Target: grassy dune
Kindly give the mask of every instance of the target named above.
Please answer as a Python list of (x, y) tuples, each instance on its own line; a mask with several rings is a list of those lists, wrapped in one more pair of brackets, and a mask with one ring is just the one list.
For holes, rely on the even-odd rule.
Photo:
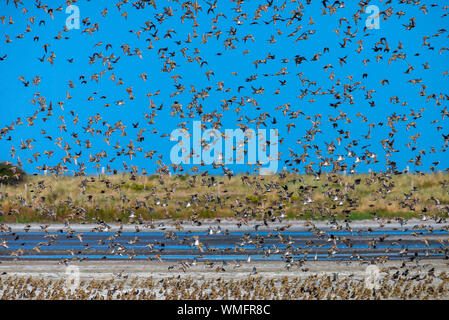
[(271, 176), (248, 176), (238, 175), (231, 178), (220, 176), (141, 176), (133, 177), (128, 175), (73, 177), (69, 176), (28, 176), (24, 182), (16, 186), (0, 185), (0, 222), (91, 222), (100, 221), (144, 222), (160, 219), (175, 219), (192, 220), (208, 218), (279, 219), (370, 219), (375, 217), (408, 218), (427, 216), (447, 217), (449, 209), (449, 175), (441, 173), (420, 175), (414, 174), (388, 176), (372, 173), (368, 175), (355, 175), (347, 176), (331, 174), (322, 176), (319, 180), (312, 176), (290, 174)]

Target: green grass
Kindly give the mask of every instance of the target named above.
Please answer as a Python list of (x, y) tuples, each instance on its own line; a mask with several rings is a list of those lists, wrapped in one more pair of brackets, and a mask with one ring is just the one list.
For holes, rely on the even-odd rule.
[[(102, 221), (143, 222), (161, 219), (180, 219), (185, 220), (225, 218), (270, 220), (274, 218), (318, 220), (333, 219), (349, 219), (354, 220), (380, 218), (418, 218), (422, 215), (447, 217), (449, 209), (449, 175), (440, 173), (420, 175), (406, 175), (388, 176), (372, 173), (368, 175), (345, 176), (334, 174), (322, 175), (320, 180), (316, 180), (314, 176), (289, 174), (285, 175), (263, 176), (253, 175), (246, 177), (238, 175), (230, 179), (220, 176), (175, 176), (171, 177), (154, 175), (132, 177), (128, 175), (75, 177), (67, 176), (28, 176), (23, 183), (15, 185), (0, 184), (0, 222), (91, 222)], [(130, 212), (135, 212), (135, 218), (130, 219)], [(313, 202), (304, 204), (309, 197)], [(334, 201), (336, 195), (338, 200)]]

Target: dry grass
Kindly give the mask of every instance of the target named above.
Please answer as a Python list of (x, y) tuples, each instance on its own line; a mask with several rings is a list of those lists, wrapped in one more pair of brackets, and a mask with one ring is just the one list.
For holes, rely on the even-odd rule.
[(271, 176), (236, 176), (231, 179), (221, 176), (133, 176), (127, 175), (75, 177), (69, 176), (29, 176), (24, 183), (17, 186), (0, 185), (0, 222), (46, 222), (65, 221), (76, 222), (115, 221), (132, 222), (165, 219), (237, 218), (250, 219), (345, 219), (367, 219), (375, 217), (397, 217), (410, 218), (425, 215), (447, 217), (449, 209), (449, 175), (441, 173), (421, 175), (403, 175), (389, 176), (372, 173), (368, 175), (324, 175), (318, 180), (313, 176), (287, 174)]

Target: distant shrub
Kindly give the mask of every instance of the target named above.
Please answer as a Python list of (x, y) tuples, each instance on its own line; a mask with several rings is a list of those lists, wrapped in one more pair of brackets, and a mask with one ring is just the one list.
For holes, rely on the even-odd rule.
[(146, 184), (128, 183), (122, 186), (124, 187), (124, 188), (136, 191), (141, 191), (145, 189), (147, 190), (152, 186), (148, 184)]
[(257, 196), (252, 195), (248, 195), (246, 199), (248, 203), (249, 202), (254, 204), (258, 204), (260, 200), (261, 199)]
[(189, 178), (188, 177), (187, 175), (183, 175), (179, 174), (180, 175), (176, 175), (175, 178), (181, 181), (185, 181)]
[(0, 163), (0, 183), (9, 184), (17, 184), (23, 182), (24, 178), (25, 178), (26, 174), (21, 168), (13, 165), (12, 164), (3, 162), (4, 163)]

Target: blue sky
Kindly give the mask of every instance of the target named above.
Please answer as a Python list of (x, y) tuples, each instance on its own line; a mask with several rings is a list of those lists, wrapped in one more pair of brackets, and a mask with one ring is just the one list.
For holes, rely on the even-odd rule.
[[(427, 171), (438, 160), (435, 170), (445, 170), (449, 163), (442, 134), (448, 135), (447, 116), (443, 121), (441, 112), (448, 105), (447, 94), (449, 75), (443, 77), (443, 72), (449, 69), (449, 50), (439, 50), (448, 45), (448, 33), (438, 31), (448, 26), (449, 10), (442, 5), (432, 6), (432, 2), (422, 0), (419, 5), (370, 1), (385, 13), (390, 7), (394, 13), (387, 19), (381, 13), (379, 29), (363, 30), (368, 13), (360, 13), (360, 19), (355, 24), (353, 16), (360, 8), (355, 1), (346, 1), (342, 9), (335, 3), (336, 13), (322, 15), (323, 4), (318, 0), (311, 4), (286, 2), (283, 10), (275, 11), (285, 3), (277, 0), (254, 21), (255, 10), (267, 1), (244, 1), (239, 8), (235, 1), (218, 1), (214, 12), (207, 13), (209, 6), (205, 0), (196, 2), (203, 8), (195, 14), (197, 27), (192, 19), (180, 20), (187, 8), (176, 1), (157, 1), (157, 9), (149, 5), (137, 10), (130, 1), (118, 10), (117, 1), (80, 1), (75, 2), (80, 11), (80, 18), (91, 25), (81, 24), (80, 29), (63, 32), (67, 17), (65, 1), (48, 1), (48, 8), (54, 8), (54, 19), (33, 1), (25, 1), (27, 12), (23, 13), (23, 5), (14, 6), (13, 2), (0, 1), (0, 17), (5, 16), (4, 23), (0, 23), (0, 57), (7, 56), (0, 63), (0, 129), (13, 125), (15, 129), (0, 135), (0, 159), (17, 163), (18, 157), (27, 172), (38, 172), (37, 167), (57, 165), (68, 154), (55, 144), (56, 138), (62, 138), (62, 148), (68, 143), (70, 156), (82, 151), (77, 163), (84, 163), (87, 173), (98, 172), (89, 155), (107, 153), (98, 164), (122, 171), (124, 162), (154, 173), (159, 154), (164, 164), (170, 165), (170, 150), (176, 143), (161, 135), (170, 133), (185, 122), (188, 129), (201, 118), (195, 111), (190, 118), (188, 107), (195, 93), (190, 93), (192, 85), (199, 92), (205, 90), (209, 97), (196, 99), (205, 113), (222, 113), (220, 130), (237, 129), (240, 122), (255, 130), (257, 119), (261, 113), (269, 113), (264, 129), (277, 129), (283, 142), (277, 147), (281, 153), (280, 170), (292, 160), (289, 149), (301, 156), (305, 144), (316, 145), (322, 156), (332, 161), (342, 154), (350, 167), (356, 158), (346, 157), (349, 149), (361, 158), (367, 152), (376, 154), (378, 163), (359, 163), (355, 171), (386, 170), (386, 154), (380, 142), (385, 139), (394, 140), (395, 153), (388, 157), (401, 171), (408, 165), (413, 170)], [(125, 148), (131, 143), (143, 149), (131, 159), (128, 155), (117, 155), (116, 143)], [(311, 163), (315, 170), (319, 162), (313, 149), (309, 149), (306, 162), (287, 167), (304, 171), (304, 166)], [(109, 71), (100, 57), (90, 64), (94, 53), (120, 58)], [(120, 121), (125, 125), (125, 137), (119, 129), (110, 135), (110, 146), (105, 140), (104, 131)], [(313, 141), (307, 141), (306, 133), (319, 113), (321, 123)], [(290, 112), (302, 111), (298, 118), (292, 119), (277, 107), (290, 103)], [(183, 106), (185, 118), (170, 114), (175, 101)], [(406, 120), (395, 123), (395, 135), (390, 137), (391, 128), (386, 124), (393, 115)], [(121, 47), (125, 44), (141, 51), (141, 55), (125, 55)], [(162, 53), (177, 65), (171, 72), (162, 72), (167, 58), (161, 58)], [(344, 89), (357, 83), (352, 93), (354, 104), (344, 99)], [(247, 165), (228, 165), (235, 172), (245, 172), (254, 169)], [(37, 94), (45, 99), (45, 109), (30, 102)], [(258, 107), (246, 102), (237, 115), (238, 102), (249, 99), (257, 99)], [(302, 19), (288, 22), (293, 12), (302, 6)], [(186, 88), (176, 96), (174, 75), (182, 76), (176, 82)], [(412, 136), (419, 133), (414, 150), (406, 146)], [(21, 142), (32, 138), (32, 149), (20, 149)], [(89, 119), (98, 115), (102, 118), (97, 123), (93, 120), (91, 133), (87, 131)], [(422, 166), (408, 161), (423, 152)], [(225, 49), (224, 42), (231, 36), (236, 49)], [(64, 164), (71, 173), (80, 169), (73, 162)], [(223, 100), (235, 98), (228, 110), (223, 110)], [(136, 141), (139, 129), (146, 129), (143, 142)], [(328, 154), (326, 146), (333, 142), (337, 148), (333, 154)], [(416, 26), (409, 31), (405, 27), (414, 16)], [(96, 23), (100, 26), (92, 35), (85, 31)], [(145, 158), (143, 152), (157, 151), (153, 159)], [(144, 116), (154, 111), (155, 115), (153, 125)], [(337, 127), (329, 119), (343, 114), (348, 116), (336, 121)], [(296, 55), (308, 59), (298, 65), (294, 64)], [(254, 61), (265, 59), (269, 54), (275, 57), (255, 66)], [(33, 126), (25, 121), (37, 111)], [(335, 94), (314, 95), (310, 92), (328, 92), (333, 89)], [(147, 21), (156, 25), (149, 31), (144, 30)], [(131, 87), (135, 99), (130, 100), (126, 89)], [(406, 58), (388, 62), (397, 53)], [(254, 94), (252, 88), (264, 88), (263, 94)], [(208, 63), (201, 66), (194, 58), (198, 56)], [(158, 106), (162, 110), (150, 109), (150, 99)], [(39, 85), (31, 84), (36, 75), (41, 78)], [(55, 151), (51, 159), (44, 155), (44, 151)], [(220, 173), (209, 165), (200, 169)], [(304, 31), (309, 39), (296, 41)], [(90, 76), (104, 72), (97, 82)], [(400, 103), (391, 103), (389, 98), (397, 96)], [(378, 43), (382, 38), (386, 39), (390, 51), (385, 51), (385, 41)], [(47, 60), (53, 52), (55, 56), (53, 65)], [(47, 116), (50, 101), (53, 107), (52, 115)], [(285, 20), (272, 22), (274, 14)], [(203, 34), (213, 33), (203, 44)], [(346, 63), (341, 66), (338, 59), (346, 56)], [(339, 100), (343, 102), (335, 108), (329, 105)], [(297, 97), (307, 88), (308, 94), (303, 98)], [(290, 123), (296, 124), (288, 133), (286, 125)], [(317, 61), (311, 60), (316, 53), (322, 53)], [(250, 82), (245, 81), (256, 74), (258, 79)], [(422, 83), (412, 84), (411, 79), (421, 79)], [(364, 49), (357, 53), (359, 39)], [(19, 76), (31, 83), (25, 87)], [(369, 124), (375, 124), (368, 139)], [(206, 71), (215, 72), (208, 81)], [(63, 120), (68, 132), (60, 130)], [(285, 67), (286, 74), (274, 75)], [(255, 41), (242, 39), (251, 34)], [(380, 80), (388, 79), (389, 84), (381, 85)], [(147, 82), (138, 76), (147, 73)], [(371, 90), (372, 98), (366, 99), (366, 93)], [(79, 121), (75, 125), (72, 121), (77, 114)], [(104, 18), (101, 13), (106, 7), (108, 12)], [(213, 22), (219, 12), (225, 14)], [(222, 33), (218, 38), (214, 35), (219, 29)], [(182, 55), (182, 48), (192, 62)], [(217, 90), (222, 80), (224, 90)], [(74, 87), (69, 89), (69, 80), (73, 81)], [(166, 15), (170, 6), (173, 16)], [(87, 139), (92, 147), (85, 149)], [(405, 74), (410, 65), (415, 69)], [(382, 55), (382, 59), (376, 63), (377, 55)], [(171, 37), (164, 37), (171, 28)], [(61, 30), (62, 39), (55, 39)], [(186, 172), (193, 165), (184, 165)], [(32, 156), (39, 152), (37, 162)], [(190, 33), (191, 43), (185, 43)], [(359, 112), (368, 120), (363, 122)], [(7, 44), (6, 35), (13, 41)], [(36, 17), (32, 25), (29, 17)], [(122, 99), (125, 105), (116, 105)], [(63, 101), (63, 110), (57, 103)], [(23, 124), (16, 123), (19, 116)], [(256, 121), (248, 124), (247, 118)], [(295, 35), (289, 36), (300, 26)], [(147, 96), (158, 91), (159, 95)], [(31, 32), (25, 32), (29, 24)], [(332, 64), (326, 71), (323, 67)]]

